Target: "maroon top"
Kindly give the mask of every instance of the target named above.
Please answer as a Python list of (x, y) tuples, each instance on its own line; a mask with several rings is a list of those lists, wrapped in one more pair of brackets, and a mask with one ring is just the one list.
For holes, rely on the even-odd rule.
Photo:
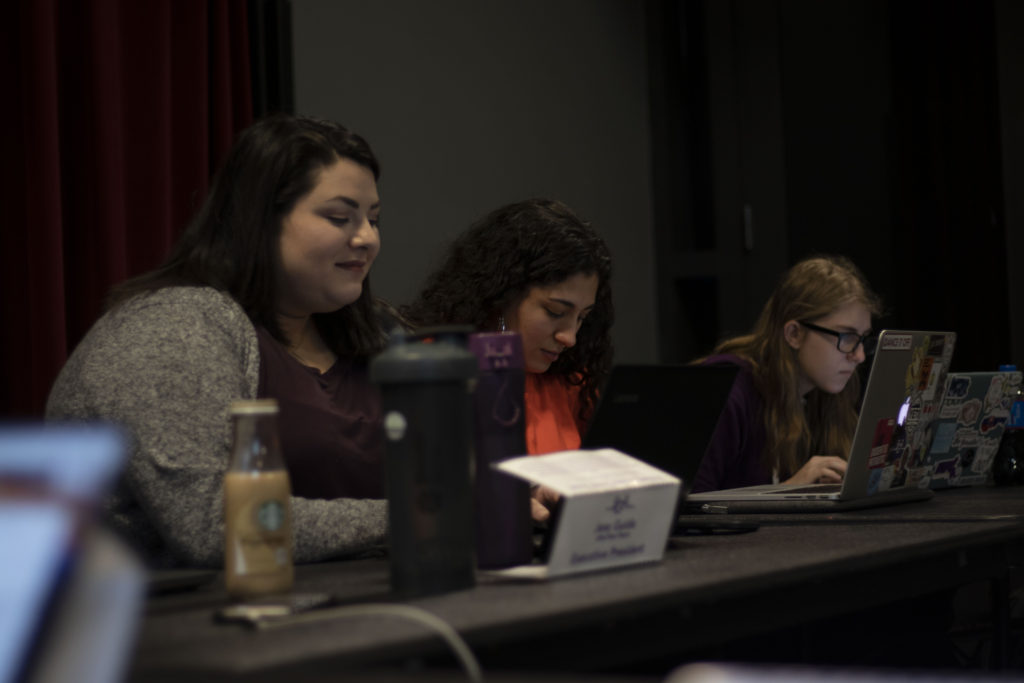
[(384, 498), (383, 467), (384, 446), (379, 391), (369, 380), (367, 363), (341, 358), (324, 374), (299, 362), (263, 328), (257, 327), (260, 361), (258, 397), (278, 399), (279, 407), (279, 429), (283, 454), (290, 477), (293, 495), (305, 498)]

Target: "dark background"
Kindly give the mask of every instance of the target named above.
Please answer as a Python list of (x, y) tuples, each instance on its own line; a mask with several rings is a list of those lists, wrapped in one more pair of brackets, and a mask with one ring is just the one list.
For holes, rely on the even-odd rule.
[(486, 210), (530, 195), (564, 199), (606, 236), (615, 258), (616, 349), (621, 362), (684, 362), (707, 352), (718, 339), (748, 330), (782, 269), (813, 252), (839, 252), (857, 261), (888, 306), (879, 327), (955, 330), (959, 334), (954, 370), (983, 370), (1008, 362), (1024, 365), (1024, 282), (1020, 273), (1024, 244), (1024, 4), (1008, 0), (645, 0), (523, 0), (511, 4), (470, 0), (351, 2), (336, 0), (211, 0), (174, 4), (167, 0), (20, 0), (9, 9), (0, 41), (9, 97), (2, 109), (5, 159), (0, 212), (0, 279), (2, 294), (0, 416), (39, 416), (53, 376), (100, 311), (108, 287), (157, 264), (194, 210), (231, 135), (261, 113), (280, 109), (337, 119), (368, 137), (383, 162), (384, 248), (373, 275), (375, 291), (400, 304), (410, 298), (451, 237)]
[[(655, 160), (656, 197), (659, 250), (659, 324), (664, 359), (681, 359), (704, 352), (722, 335), (744, 331), (761, 305), (769, 275), (814, 252), (843, 253), (859, 264), (888, 307), (879, 326), (958, 331), (954, 368), (975, 371), (1021, 360), (1019, 277), (1010, 264), (1020, 262), (1019, 154), (1020, 100), (1024, 70), (1019, 48), (1011, 55), (1009, 29), (1020, 24), (1020, 8), (1011, 3), (936, 1), (815, 2), (811, 0), (778, 1), (655, 3), (653, 77), (657, 139), (671, 142)], [(750, 207), (753, 249), (743, 243), (743, 208)], [(1011, 338), (1011, 316), (1016, 320), (1017, 338)], [(731, 162), (717, 163), (724, 149)]]

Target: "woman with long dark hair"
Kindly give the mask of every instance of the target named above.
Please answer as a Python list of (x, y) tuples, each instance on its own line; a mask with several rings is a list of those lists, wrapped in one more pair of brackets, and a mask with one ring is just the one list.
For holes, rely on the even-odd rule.
[(372, 298), (367, 275), (380, 249), (378, 180), (381, 168), (365, 140), (334, 122), (277, 114), (254, 124), (239, 136), (198, 213), (163, 266), (121, 285), (112, 293), (108, 309), (74, 351), (52, 388), (46, 414), (53, 419), (104, 419), (126, 426), (131, 438), (131, 455), (108, 509), (110, 521), (154, 565), (220, 566), (223, 560), (222, 477), (228, 466), (231, 436), (227, 409), (233, 400), (268, 397), (278, 400), (282, 449), (292, 484), (296, 562), (311, 561), (360, 551), (383, 542), (386, 528), (379, 399), (366, 374), (366, 360), (387, 343), (381, 320), (388, 308)]

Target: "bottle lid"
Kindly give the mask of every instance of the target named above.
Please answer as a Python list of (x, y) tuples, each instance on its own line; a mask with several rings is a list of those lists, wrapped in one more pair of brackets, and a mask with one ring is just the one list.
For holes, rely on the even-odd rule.
[(231, 415), (276, 415), (278, 412), (278, 404), (276, 399), (254, 399), (252, 400), (238, 400), (231, 402), (229, 410)]
[(468, 380), (477, 376), (477, 357), (466, 349), (466, 338), (473, 328), (462, 324), (418, 329), (415, 333), (393, 333), (388, 347), (370, 362), (370, 375), (373, 382), (381, 384), (392, 383), (409, 383)]

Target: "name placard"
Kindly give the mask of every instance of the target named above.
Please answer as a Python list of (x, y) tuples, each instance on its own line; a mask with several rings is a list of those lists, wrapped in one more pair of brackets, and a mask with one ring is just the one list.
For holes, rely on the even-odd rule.
[(613, 449), (561, 451), (538, 457), (527, 456), (503, 461), (496, 466), (510, 474), (558, 491), (562, 496), (560, 511), (553, 529), (547, 564), (519, 566), (492, 572), (497, 575), (520, 578), (547, 578), (588, 571), (659, 561), (663, 556), (675, 513), (680, 486), (679, 479), (632, 457)]

